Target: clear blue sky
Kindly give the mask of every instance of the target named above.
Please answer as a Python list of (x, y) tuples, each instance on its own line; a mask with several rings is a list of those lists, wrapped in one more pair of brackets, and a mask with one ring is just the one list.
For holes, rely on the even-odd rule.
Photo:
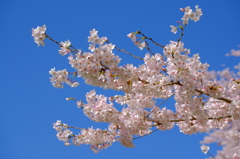
[[(67, 147), (55, 137), (56, 133), (51, 124), (59, 119), (70, 125), (87, 128), (93, 125), (95, 128), (106, 126), (102, 124), (96, 124), (88, 120), (76, 106), (74, 102), (66, 101), (65, 97), (75, 97), (79, 99), (84, 99), (85, 93), (94, 88), (87, 86), (82, 82), (80, 87), (59, 89), (53, 88), (50, 84), (48, 71), (54, 67), (58, 69), (70, 68), (67, 59), (58, 54), (58, 48), (53, 42), (46, 41), (46, 47), (37, 47), (31, 36), (31, 29), (46, 24), (48, 35), (59, 41), (70, 40), (75, 47), (87, 51), (88, 44), (87, 39), (90, 30), (94, 28), (99, 31), (100, 36), (107, 36), (111, 42), (139, 56), (143, 56), (148, 50), (139, 51), (125, 35), (138, 29), (164, 46), (171, 40), (176, 40), (180, 34), (175, 35), (170, 32), (170, 25), (177, 25), (176, 21), (180, 20), (183, 14), (179, 9), (188, 6), (192, 8), (198, 4), (203, 11), (203, 15), (200, 21), (196, 23), (192, 22), (187, 26), (183, 40), (186, 47), (191, 49), (191, 53), (199, 53), (203, 62), (207, 62), (211, 65), (210, 69), (221, 70), (222, 63), (231, 67), (239, 62), (239, 58), (224, 56), (232, 49), (237, 49), (240, 42), (240, 17), (240, 1), (236, 0), (229, 1), (223, 0), (125, 0), (118, 1), (110, 0), (43, 0), (39, 1), (31, 0), (0, 0), (0, 18), (1, 22), (0, 29), (1, 36), (0, 43), (1, 51), (0, 66), (1, 70), (0, 123), (0, 159), (7, 159), (109, 159), (136, 158), (141, 159), (152, 158), (174, 159), (178, 158), (191, 159), (202, 159), (208, 156), (201, 153), (199, 141), (203, 139), (204, 134), (186, 135), (180, 133), (178, 128), (168, 131), (159, 131), (149, 136), (134, 141), (136, 148), (126, 148), (117, 143), (105, 150), (97, 154), (93, 153), (88, 146), (71, 146)], [(130, 57), (120, 52), (114, 52), (123, 58), (123, 63), (137, 63), (136, 59)], [(110, 96), (117, 92), (107, 92), (97, 88), (97, 92)], [(173, 107), (173, 102), (170, 101), (162, 106)], [(215, 153), (215, 144), (210, 152)], [(161, 52), (161, 49), (155, 51)]]

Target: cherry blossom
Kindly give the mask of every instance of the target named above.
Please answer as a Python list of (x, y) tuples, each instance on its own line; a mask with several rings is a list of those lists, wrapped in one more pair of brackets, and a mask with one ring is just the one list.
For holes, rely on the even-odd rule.
[(231, 122), (230, 122), (224, 127), (222, 129), (216, 130), (210, 133), (208, 137), (207, 135), (202, 142), (202, 143), (207, 144), (211, 143), (216, 142), (220, 145), (223, 145), (223, 147), (222, 151), (218, 151), (218, 153), (216, 157), (215, 157), (216, 159), (231, 158), (235, 158), (239, 157), (240, 143), (239, 145), (240, 134), (239, 129), (240, 131), (240, 120), (236, 120)]
[(237, 50), (233, 49), (232, 48), (231, 53), (227, 53), (226, 56), (240, 56), (240, 50)]
[(184, 16), (182, 17), (183, 25), (187, 25), (189, 20), (193, 20), (194, 22), (199, 21), (201, 16), (203, 15), (201, 10), (197, 4), (195, 7), (195, 13), (189, 6), (184, 9), (180, 9), (183, 11), (184, 11)]
[[(133, 32), (127, 35), (140, 50), (144, 49), (148, 50), (144, 57), (138, 57), (130, 53), (123, 49), (119, 49), (115, 44), (109, 42), (108, 37), (99, 37), (97, 29), (91, 30), (88, 38), (89, 46), (86, 52), (80, 50), (74, 49), (69, 40), (64, 42), (59, 43), (46, 35), (46, 26), (40, 27), (31, 31), (35, 41), (39, 46), (44, 44), (45, 37), (59, 45), (61, 49), (58, 51), (62, 55), (68, 55), (69, 64), (75, 70), (70, 72), (65, 69), (56, 71), (54, 68), (49, 71), (51, 84), (57, 88), (63, 88), (65, 83), (73, 88), (81, 84), (74, 80), (74, 77), (81, 77), (86, 84), (106, 89), (122, 91), (122, 95), (113, 95), (108, 97), (93, 90), (89, 91), (86, 95), (86, 103), (69, 96), (66, 100), (74, 100), (78, 108), (82, 109), (85, 115), (92, 121), (108, 123), (107, 129), (92, 128), (80, 128), (68, 125), (58, 120), (53, 124), (53, 128), (57, 131), (57, 138), (67, 146), (71, 144), (79, 146), (83, 144), (89, 145), (94, 152), (98, 152), (110, 146), (115, 142), (119, 141), (123, 146), (131, 148), (135, 146), (133, 142), (134, 139), (148, 135), (158, 130), (164, 131), (172, 129), (175, 125), (179, 127), (180, 131), (185, 134), (191, 134), (199, 132), (210, 132), (209, 136), (206, 137), (202, 143), (207, 144), (214, 142), (218, 142), (225, 147), (219, 153), (217, 157), (223, 155), (227, 158), (239, 158), (239, 145), (240, 97), (240, 83), (239, 72), (231, 72), (229, 68), (218, 72), (208, 70), (209, 64), (200, 62), (200, 55), (197, 53), (191, 54), (190, 49), (185, 48), (184, 44), (181, 40), (186, 25), (188, 25), (190, 20), (199, 21), (202, 14), (201, 9), (196, 5), (194, 11), (189, 7), (180, 10), (184, 12), (180, 26), (169, 26), (172, 28), (171, 32), (177, 34), (177, 28), (180, 28), (182, 33), (177, 41), (171, 41), (165, 45), (159, 44), (152, 39), (148, 37), (140, 31)], [(142, 64), (136, 66), (132, 64), (121, 64), (121, 58), (114, 53), (116, 50), (121, 51), (141, 60)], [(175, 100), (175, 109), (173, 110), (162, 104), (170, 98)], [(153, 53), (150, 47), (149, 43), (153, 43), (160, 48), (159, 52)], [(204, 154), (209, 153), (210, 146), (202, 145), (201, 149)], [(77, 133), (71, 129), (81, 130)], [(238, 64), (235, 69), (240, 70)], [(160, 100), (162, 103), (158, 104)]]
[(210, 146), (202, 145), (201, 148), (202, 152), (205, 154), (208, 152), (210, 148), (208, 147)]
[(43, 27), (37, 27), (35, 30), (33, 27), (32, 31), (32, 35), (34, 38), (34, 42), (38, 44), (38, 46), (43, 45), (41, 46), (45, 46), (44, 40), (46, 36), (45, 34), (46, 30), (46, 25), (41, 26)]
[(51, 73), (52, 77), (50, 79), (52, 83), (53, 86), (57, 88), (61, 88), (65, 87), (63, 85), (63, 83), (65, 83), (71, 86), (72, 87), (76, 87), (80, 84), (77, 82), (73, 81), (72, 82), (70, 78), (68, 78), (68, 73), (66, 69), (57, 71), (56, 72), (54, 67), (53, 70), (52, 68), (49, 72), (50, 75)]
[(177, 33), (177, 27), (176, 27), (172, 25), (169, 26), (172, 28), (171, 31), (172, 32), (175, 34)]
[(71, 52), (69, 49), (69, 45), (70, 47), (71, 43), (68, 39), (68, 41), (62, 42), (60, 43), (61, 47), (60, 51), (59, 49), (59, 54), (64, 55), (62, 56), (69, 54), (67, 53)]
[(137, 45), (137, 47), (141, 50), (146, 47), (146, 42), (142, 40), (144, 39), (141, 39), (137, 41), (138, 37), (135, 35), (139, 33), (138, 30), (137, 32), (133, 33), (135, 32), (127, 34), (127, 37), (131, 38), (131, 40), (135, 43), (133, 44)]

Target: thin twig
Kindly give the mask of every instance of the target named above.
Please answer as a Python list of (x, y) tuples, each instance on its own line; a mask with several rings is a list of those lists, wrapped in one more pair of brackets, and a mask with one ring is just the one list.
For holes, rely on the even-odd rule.
[(75, 49), (71, 44), (70, 46), (74, 51), (78, 52), (80, 50)]
[(174, 92), (173, 94), (165, 99), (164, 98), (164, 102), (163, 100), (160, 104), (157, 105), (159, 106), (157, 106), (153, 109), (152, 110), (146, 117), (150, 116), (151, 114), (154, 110), (165, 102), (175, 94)]
[[(229, 116), (220, 117), (216, 118), (210, 117), (206, 119), (210, 120), (219, 120), (227, 118), (231, 118), (232, 116), (229, 115)], [(185, 119), (176, 119), (172, 120), (168, 120), (168, 122), (179, 122), (188, 121)], [(156, 123), (158, 124), (153, 126), (161, 125), (162, 123), (157, 121), (151, 120), (153, 119), (148, 119), (148, 121), (151, 121)], [(198, 119), (196, 118), (192, 118), (190, 119), (187, 120), (193, 121)]]
[(155, 55), (152, 51), (148, 42), (145, 41), (145, 42), (147, 45), (147, 47), (144, 47), (153, 55)]
[(148, 37), (140, 31), (137, 31), (137, 34), (141, 34), (144, 38), (149, 40), (155, 44), (156, 45), (161, 47), (165, 49), (165, 47), (164, 46), (159, 44), (153, 40), (153, 39)]
[[(143, 58), (136, 56), (128, 52), (124, 49), (122, 49), (118, 48), (115, 44), (115, 49), (117, 49), (119, 51), (126, 53), (131, 56), (138, 59), (145, 60)], [(109, 43), (111, 42), (107, 41), (105, 42)]]
[[(58, 42), (53, 39), (45, 33), (46, 38), (47, 38), (55, 43), (61, 47), (63, 46)], [(76, 49), (74, 48), (73, 47), (71, 44), (70, 48), (71, 47), (74, 49), (68, 48), (68, 49), (75, 54), (77, 54), (78, 53)]]
[(77, 129), (84, 130), (84, 128), (80, 128), (72, 126), (67, 126), (67, 128), (72, 128)]
[(78, 73), (78, 71), (74, 71), (76, 72), (68, 72), (68, 74), (74, 74), (74, 75)]
[(177, 39), (178, 44), (181, 40), (184, 34), (184, 30), (186, 26), (187, 25), (182, 26), (184, 27), (180, 26), (181, 31), (182, 31), (178, 40)]
[[(226, 102), (227, 103), (231, 104), (232, 101), (229, 99), (222, 97), (212, 97), (207, 93), (198, 89), (195, 89), (195, 91), (201, 94), (203, 94), (215, 99), (221, 100)], [(180, 86), (184, 86), (178, 81), (176, 82), (174, 82), (167, 85), (171, 85), (175, 84)]]
[(142, 136), (140, 136), (132, 139), (134, 140), (144, 137), (153, 133), (157, 131), (158, 130), (160, 129), (156, 129), (154, 130), (149, 133)]
[(214, 159), (217, 159), (210, 153), (208, 152), (206, 153)]

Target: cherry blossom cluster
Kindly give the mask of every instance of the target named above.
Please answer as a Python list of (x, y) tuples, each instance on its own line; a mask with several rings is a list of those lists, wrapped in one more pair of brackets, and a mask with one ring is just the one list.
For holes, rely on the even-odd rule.
[[(203, 15), (201, 10), (198, 5), (195, 6), (195, 10), (192, 10), (189, 6), (184, 9), (182, 8), (179, 9), (184, 12), (184, 16), (181, 18), (182, 22), (182, 23), (184, 26), (188, 24), (189, 22), (189, 20), (193, 20), (195, 22), (199, 21), (201, 16)], [(169, 26), (172, 28), (171, 31), (172, 32), (175, 34), (177, 33), (177, 29), (179, 26), (182, 30), (184, 28), (181, 25), (176, 27), (172, 25)]]
[(199, 21), (201, 16), (203, 15), (201, 10), (197, 4), (195, 7), (195, 11), (192, 10), (189, 6), (184, 9), (181, 8), (180, 10), (184, 12), (184, 15), (181, 20), (182, 20), (184, 25), (188, 24), (189, 19), (190, 20), (193, 20), (194, 22)]
[[(236, 70), (234, 71), (228, 67), (224, 69), (221, 71), (209, 71), (207, 76), (208, 80), (218, 81), (222, 84), (221, 85), (227, 86), (229, 82), (233, 80), (234, 81), (238, 83), (239, 79), (237, 79), (240, 75), (240, 61), (238, 64), (233, 67)], [(240, 57), (240, 50), (236, 50), (232, 49), (231, 52), (232, 53), (227, 53), (226, 56), (235, 56), (237, 59), (239, 55)]]
[(90, 30), (90, 36), (88, 38), (88, 42), (90, 42), (96, 44), (102, 45), (104, 42), (108, 41), (107, 37), (105, 37), (99, 38), (98, 34), (98, 30), (97, 32), (94, 28), (91, 32)]
[(73, 132), (68, 129), (67, 130), (68, 126), (67, 124), (62, 124), (60, 120), (56, 120), (58, 121), (55, 123), (54, 122), (53, 128), (57, 130), (55, 131), (58, 131), (57, 135), (58, 139), (65, 142), (65, 145), (69, 145), (69, 142), (68, 142), (71, 137), (73, 134)]
[(63, 83), (65, 83), (72, 87), (76, 87), (80, 84), (78, 82), (74, 81), (73, 81), (69, 78), (68, 77), (68, 73), (66, 69), (57, 71), (56, 72), (54, 67), (53, 70), (52, 68), (49, 72), (50, 75), (51, 73), (52, 77), (50, 79), (52, 83), (53, 86), (57, 88), (62, 88), (64, 87)]
[(113, 107), (113, 103), (107, 103), (107, 97), (106, 97), (103, 95), (96, 95), (96, 92), (93, 90), (86, 94), (86, 96), (87, 104), (84, 105), (84, 109), (83, 110), (85, 115), (91, 119), (92, 120), (98, 122), (107, 122), (118, 123), (118, 117), (119, 117), (117, 109)]
[(138, 32), (133, 33), (135, 32), (131, 33), (130, 32), (127, 36), (133, 41), (136, 46), (137, 44), (137, 47), (141, 49), (141, 50), (146, 47), (146, 41), (145, 43), (144, 39), (137, 40), (138, 37), (136, 37), (136, 34), (138, 34)]
[[(73, 144), (75, 145), (88, 144), (93, 151), (97, 152), (112, 145), (113, 142), (120, 141), (123, 146), (130, 147), (134, 147), (133, 139), (147, 135), (157, 130), (171, 130), (176, 124), (180, 129), (180, 131), (186, 134), (191, 134), (199, 132), (207, 132), (214, 129), (220, 129), (219, 132), (224, 131), (228, 128), (230, 130), (226, 136), (232, 139), (239, 139), (239, 129), (231, 129), (233, 123), (239, 123), (240, 119), (240, 79), (237, 74), (226, 71), (221, 74), (224, 79), (223, 81), (215, 75), (218, 73), (208, 71), (209, 64), (201, 62), (199, 54), (194, 54), (190, 57), (190, 49), (185, 48), (181, 38), (176, 41), (172, 41), (164, 46), (157, 43), (139, 31), (131, 33), (127, 35), (141, 50), (145, 48), (149, 51), (143, 58), (137, 57), (144, 62), (138, 66), (131, 64), (120, 64), (121, 58), (113, 52), (116, 50), (131, 54), (125, 50), (121, 50), (113, 44), (109, 42), (107, 37), (99, 37), (97, 30), (92, 29), (88, 38), (89, 45), (87, 53), (80, 50), (73, 49), (70, 40), (56, 44), (60, 46), (59, 54), (68, 56), (69, 63), (74, 70), (73, 72), (68, 72), (67, 69), (56, 71), (55, 68), (50, 70), (52, 85), (57, 88), (63, 88), (64, 83), (72, 87), (76, 87), (80, 84), (67, 76), (71, 73), (74, 76), (83, 78), (86, 84), (99, 87), (106, 89), (119, 90), (123, 91), (124, 95), (115, 95), (107, 97), (92, 90), (86, 94), (86, 102), (79, 101), (74, 98), (67, 98), (67, 100), (75, 100), (78, 108), (82, 108), (85, 115), (92, 121), (110, 123), (106, 130), (90, 128), (86, 129), (73, 127), (62, 123), (58, 120), (53, 127), (58, 132), (57, 137), (67, 145)], [(195, 12), (189, 7), (180, 10), (184, 12), (182, 25), (187, 25), (189, 20), (198, 21), (202, 14), (201, 9), (196, 6)], [(33, 37), (38, 45), (43, 44), (46, 36), (46, 25), (33, 30)], [(162, 107), (162, 104), (156, 105), (160, 100), (164, 101), (172, 97), (175, 101), (175, 110), (168, 109), (168, 107)], [(149, 41), (161, 47), (162, 51), (154, 54), (149, 47)], [(238, 155), (236, 149), (228, 151), (229, 147), (224, 153), (229, 153), (229, 156)], [(204, 153), (208, 152), (209, 148), (205, 144), (201, 148)], [(81, 129), (80, 133), (76, 134), (71, 131), (72, 128)], [(177, 27), (171, 26), (174, 33), (177, 33)], [(183, 32), (185, 27), (180, 27)], [(142, 36), (137, 38), (136, 34)], [(117, 109), (117, 105), (122, 107)]]
[(217, 145), (221, 145), (223, 146), (223, 150), (218, 152), (217, 156), (214, 158), (219, 159), (229, 158), (232, 159), (239, 159), (240, 157), (240, 141), (239, 143), (240, 137), (240, 120), (236, 120), (231, 122), (230, 122), (224, 127), (222, 129), (216, 130), (212, 132), (207, 136), (204, 139), (201, 143), (206, 144), (214, 143), (215, 142), (219, 144)]
[(240, 56), (240, 50), (231, 49), (233, 50), (229, 51), (232, 53), (227, 53), (226, 56)]
[(32, 35), (34, 38), (34, 42), (38, 44), (38, 46), (43, 45), (41, 46), (45, 46), (44, 40), (46, 37), (45, 33), (46, 31), (46, 25), (43, 25), (43, 27), (39, 27), (39, 25), (36, 29), (32, 29)]
[(160, 130), (169, 130), (173, 128), (175, 124), (172, 120), (177, 119), (179, 119), (175, 116), (177, 115), (171, 110), (165, 108), (167, 107), (165, 107), (161, 109), (158, 107), (154, 107), (151, 112), (150, 116), (150, 120), (156, 121), (157, 125), (156, 127)]
[(59, 119), (57, 122), (53, 124), (53, 128), (58, 132), (57, 134), (57, 138), (62, 141), (63, 141), (66, 146), (69, 146), (70, 144), (69, 140), (71, 139), (73, 144), (77, 146), (79, 146), (83, 144), (88, 144), (92, 146), (90, 148), (95, 152), (97, 152), (112, 145), (112, 142), (118, 141), (119, 139), (115, 137), (118, 136), (118, 133), (116, 132), (117, 128), (117, 126), (113, 124), (110, 124), (108, 130), (95, 129), (91, 128), (85, 129), (81, 129), (81, 132), (75, 135), (73, 133), (70, 129), (69, 131), (70, 126), (66, 125), (68, 124), (62, 123)]

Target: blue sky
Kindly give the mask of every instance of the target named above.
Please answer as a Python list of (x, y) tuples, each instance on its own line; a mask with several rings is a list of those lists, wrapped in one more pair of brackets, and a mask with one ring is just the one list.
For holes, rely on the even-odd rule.
[[(171, 40), (177, 40), (179, 36), (170, 32), (170, 25), (177, 25), (176, 21), (180, 20), (183, 14), (179, 9), (188, 6), (192, 8), (198, 4), (203, 11), (203, 15), (200, 21), (196, 23), (192, 22), (186, 28), (183, 40), (185, 47), (190, 48), (192, 54), (199, 52), (202, 62), (209, 62), (211, 70), (223, 70), (222, 64), (232, 67), (239, 62), (239, 58), (224, 56), (232, 49), (239, 49), (240, 39), (240, 18), (240, 1), (236, 0), (229, 1), (209, 0), (126, 0), (117, 1), (109, 0), (67, 0), (60, 0), (56, 1), (44, 0), (39, 1), (31, 0), (0, 0), (0, 17), (1, 21), (0, 30), (1, 35), (0, 44), (1, 50), (0, 67), (2, 71), (0, 80), (1, 84), (1, 91), (0, 120), (1, 124), (0, 147), (0, 159), (60, 159), (64, 158), (79, 159), (109, 159), (136, 158), (140, 159), (151, 158), (164, 158), (173, 159), (177, 158), (192, 159), (201, 159), (209, 156), (201, 153), (199, 141), (203, 139), (204, 134), (186, 135), (180, 133), (177, 127), (169, 131), (159, 131), (149, 136), (134, 141), (136, 148), (126, 148), (117, 143), (105, 150), (97, 154), (91, 151), (88, 146), (71, 146), (67, 147), (55, 137), (56, 133), (51, 124), (59, 119), (70, 125), (87, 128), (93, 125), (96, 128), (105, 126), (105, 124), (97, 124), (88, 120), (76, 106), (74, 102), (66, 101), (65, 97), (74, 97), (78, 99), (84, 99), (86, 92), (96, 88), (85, 85), (80, 79), (81, 87), (58, 89), (51, 87), (48, 71), (54, 67), (58, 69), (70, 68), (67, 59), (58, 54), (58, 46), (48, 40), (45, 47), (38, 47), (31, 36), (31, 29), (46, 24), (48, 34), (57, 41), (64, 41), (69, 39), (75, 47), (87, 51), (88, 45), (87, 38), (90, 30), (94, 28), (98, 30), (100, 36), (107, 36), (112, 43), (116, 44), (119, 48), (123, 48), (139, 56), (144, 56), (147, 50), (139, 51), (126, 36), (128, 33), (140, 30), (164, 46)], [(117, 51), (114, 52), (123, 58), (122, 63), (129, 63), (140, 64), (137, 60)], [(102, 93), (109, 96), (113, 95), (117, 92), (97, 89), (97, 93)], [(173, 100), (162, 105), (168, 107), (173, 107)], [(210, 152), (214, 154), (217, 147), (214, 144)], [(160, 48), (154, 48), (156, 52), (162, 52)]]

